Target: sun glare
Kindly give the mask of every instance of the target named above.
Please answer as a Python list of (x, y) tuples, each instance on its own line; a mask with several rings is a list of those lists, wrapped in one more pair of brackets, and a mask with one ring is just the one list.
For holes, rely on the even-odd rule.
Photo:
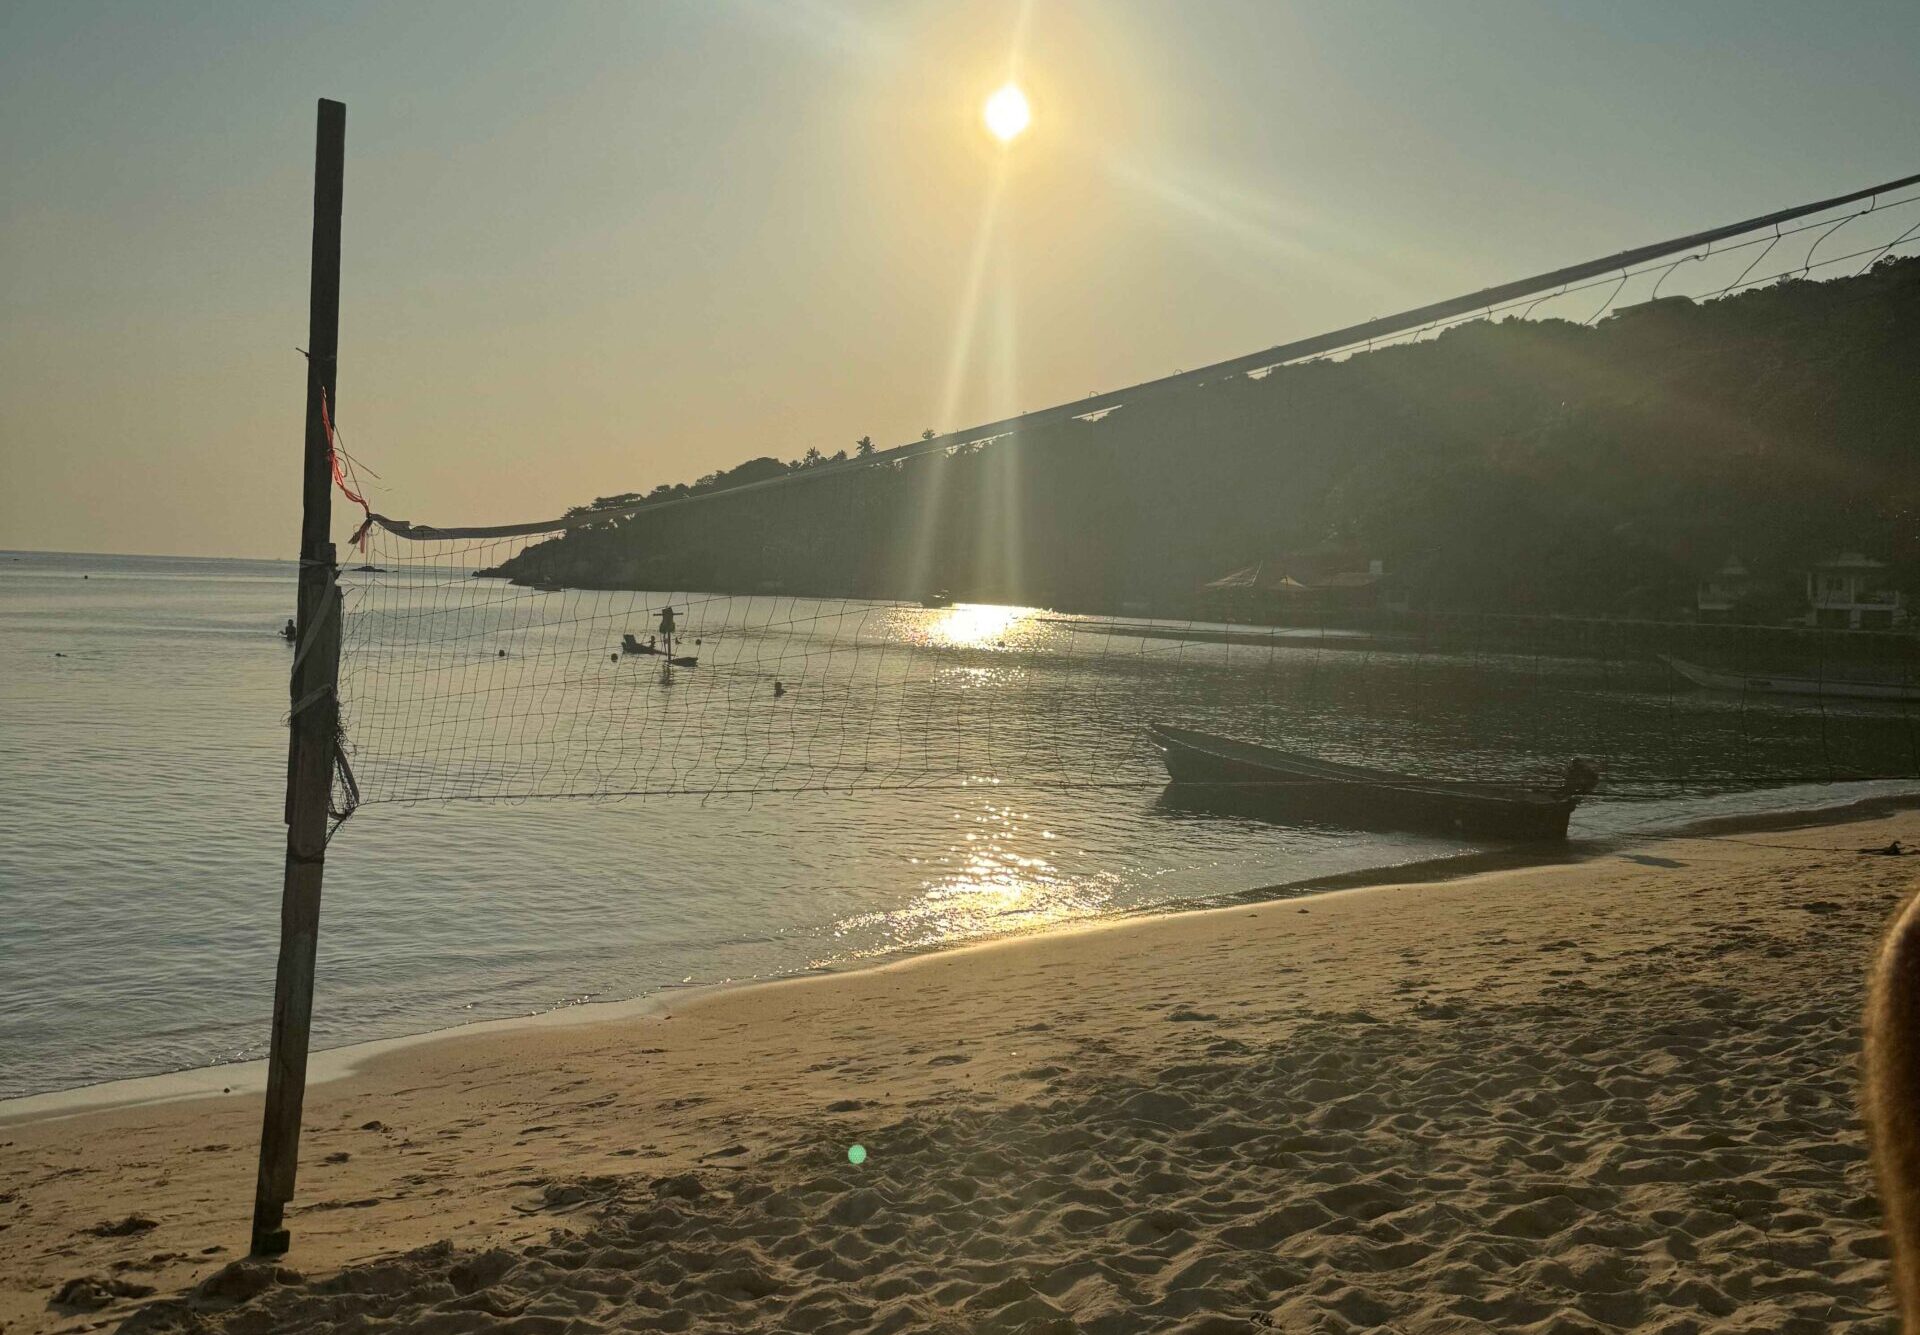
[(960, 647), (983, 648), (997, 646), (1005, 637), (1032, 617), (1032, 609), (988, 604), (957, 604), (933, 620), (928, 628), (931, 638), (938, 642)]
[(993, 93), (984, 104), (983, 119), (990, 132), (1002, 142), (1009, 142), (1027, 129), (1032, 116), (1026, 96), (1016, 85), (1009, 83)]

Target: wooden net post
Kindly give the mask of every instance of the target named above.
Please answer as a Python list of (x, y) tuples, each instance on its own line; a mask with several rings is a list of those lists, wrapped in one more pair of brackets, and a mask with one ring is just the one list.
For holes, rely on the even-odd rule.
[(330, 530), (332, 469), (328, 422), (335, 409), (345, 112), (344, 104), (323, 99), (318, 104), (303, 481), (303, 514), (291, 703), (283, 898), (271, 1041), (251, 1245), (253, 1255), (279, 1255), (290, 1246), (282, 1215), (295, 1186), (309, 1042), (320, 900), (339, 724), (337, 689), (342, 607)]

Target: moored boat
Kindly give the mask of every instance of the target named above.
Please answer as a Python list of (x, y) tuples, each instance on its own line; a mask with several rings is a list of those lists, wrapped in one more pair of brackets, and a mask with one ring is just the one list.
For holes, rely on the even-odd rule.
[(1827, 698), (1868, 699), (1892, 701), (1920, 701), (1920, 685), (1895, 682), (1879, 682), (1840, 677), (1773, 676), (1723, 673), (1665, 655), (1660, 658), (1683, 678), (1706, 689), (1750, 693), (1817, 696)]
[(1505, 840), (1564, 840), (1572, 810), (1598, 775), (1583, 761), (1569, 766), (1567, 781), (1558, 790), (1517, 784), (1438, 780), (1331, 762), (1223, 736), (1155, 723), (1147, 731), (1166, 763), (1175, 797), (1201, 805), (1271, 817), (1315, 819), (1363, 828), (1417, 830)]

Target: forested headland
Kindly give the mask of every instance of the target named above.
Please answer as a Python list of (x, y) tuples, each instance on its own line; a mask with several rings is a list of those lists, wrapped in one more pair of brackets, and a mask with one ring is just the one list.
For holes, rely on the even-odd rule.
[(1147, 397), (1095, 421), (1060, 420), (949, 453), (847, 469), (729, 495), (730, 488), (821, 466), (819, 450), (794, 463), (768, 457), (649, 495), (701, 499), (576, 530), (529, 547), (500, 570), (516, 579), (583, 586), (911, 598), (942, 588), (958, 599), (1094, 611), (1182, 611), (1202, 583), (1236, 567), (1333, 538), (1385, 562), (1406, 602), (1429, 610), (1670, 616), (1690, 607), (1696, 580), (1734, 552), (1760, 573), (1787, 573), (1843, 548), (1887, 559), (1911, 590), (1920, 555), (1920, 259), (1885, 260), (1861, 275), (1824, 282), (1790, 280), (1707, 302), (1672, 297), (1622, 309), (1595, 324), (1520, 320), (1467, 324), (1433, 339)]

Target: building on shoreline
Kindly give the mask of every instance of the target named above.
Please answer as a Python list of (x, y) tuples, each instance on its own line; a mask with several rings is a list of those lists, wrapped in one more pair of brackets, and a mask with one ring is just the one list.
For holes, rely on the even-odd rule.
[(1732, 621), (1742, 619), (1741, 613), (1752, 604), (1760, 589), (1759, 583), (1738, 555), (1729, 555), (1725, 562), (1716, 570), (1702, 579), (1696, 587), (1696, 614), (1702, 621)]
[(1905, 591), (1899, 587), (1888, 563), (1850, 550), (1792, 570), (1791, 577), (1768, 579), (1735, 553), (1696, 584), (1694, 612), (1700, 622), (1758, 625), (1775, 624), (1837, 630), (1894, 630), (1910, 624)]
[(1316, 617), (1344, 613), (1405, 610), (1393, 597), (1392, 583), (1381, 559), (1368, 557), (1359, 549), (1327, 544), (1310, 549), (1283, 554), (1230, 572), (1201, 586), (1197, 598), (1203, 615), (1230, 622), (1280, 624), (1305, 616)]
[(1861, 630), (1888, 630), (1904, 625), (1908, 618), (1904, 592), (1893, 585), (1887, 564), (1856, 552), (1844, 552), (1812, 565), (1806, 573), (1807, 625), (1822, 628)]

